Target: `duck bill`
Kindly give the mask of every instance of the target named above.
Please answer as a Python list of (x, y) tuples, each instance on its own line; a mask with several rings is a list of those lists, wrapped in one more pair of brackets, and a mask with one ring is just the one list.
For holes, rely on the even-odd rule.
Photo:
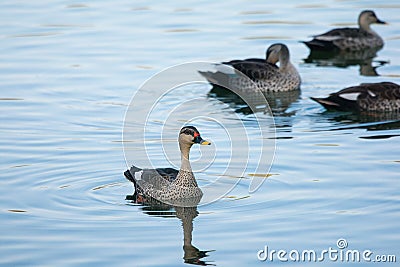
[(376, 22), (376, 23), (381, 24), (387, 24), (387, 22), (383, 21), (378, 19)]
[(203, 139), (199, 136), (196, 136), (194, 140), (194, 144), (195, 143), (202, 145), (211, 145), (211, 142), (208, 141)]
[(204, 140), (202, 139), (200, 143), (200, 145), (211, 145), (211, 142), (210, 142), (206, 140)]

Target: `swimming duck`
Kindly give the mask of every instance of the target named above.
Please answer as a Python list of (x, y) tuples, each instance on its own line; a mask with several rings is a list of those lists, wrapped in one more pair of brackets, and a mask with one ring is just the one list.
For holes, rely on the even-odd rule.
[[(254, 91), (259, 90), (266, 92), (267, 91), (287, 91), (298, 90), (300, 87), (301, 79), (299, 73), (290, 61), (290, 55), (288, 47), (281, 43), (277, 43), (270, 46), (266, 52), (266, 59), (251, 58), (243, 60), (234, 60), (227, 62), (222, 62), (222, 64), (228, 65), (247, 76), (250, 80), (229, 68), (221, 68), (216, 72), (198, 72), (203, 76), (212, 84), (221, 85), (226, 85), (229, 89), (250, 90)], [(275, 64), (279, 61), (279, 67)]]
[(386, 22), (380, 20), (372, 10), (365, 10), (360, 13), (358, 21), (359, 28), (339, 28), (331, 30), (323, 34), (313, 36), (315, 39), (303, 43), (313, 50), (336, 50), (353, 51), (377, 47), (382, 47), (384, 43), (383, 39), (374, 31), (369, 26), (374, 23), (379, 24), (386, 24)]
[(180, 131), (178, 140), (181, 153), (181, 166), (179, 171), (175, 169), (171, 168), (143, 169), (133, 166), (124, 173), (125, 177), (134, 184), (135, 190), (134, 198), (140, 202), (140, 199), (145, 200), (148, 198), (153, 199), (170, 204), (173, 204), (177, 201), (188, 199), (194, 199), (199, 202), (203, 194), (197, 183), (192, 171), (189, 159), (189, 152), (193, 144), (210, 145), (210, 142), (202, 139), (198, 130), (192, 126), (185, 126)]
[(352, 111), (362, 111), (385, 112), (400, 112), (400, 85), (390, 82), (382, 82), (380, 83), (364, 83), (359, 85), (346, 88), (331, 94), (326, 98), (310, 98), (323, 106), (329, 110)]

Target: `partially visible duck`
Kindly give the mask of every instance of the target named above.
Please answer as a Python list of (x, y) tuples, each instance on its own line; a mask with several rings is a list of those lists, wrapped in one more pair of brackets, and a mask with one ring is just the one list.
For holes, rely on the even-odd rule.
[[(205, 72), (199, 71), (199, 73), (207, 79), (210, 83), (218, 85), (225, 85), (230, 88), (241, 90), (250, 90), (254, 91), (259, 90), (266, 92), (271, 91), (290, 91), (300, 89), (301, 79), (297, 70), (290, 61), (290, 55), (288, 47), (285, 44), (277, 43), (270, 46), (267, 50), (265, 59), (252, 58), (243, 60), (234, 60), (227, 62), (222, 62), (222, 64), (229, 65), (239, 72), (234, 72), (230, 69), (224, 68), (226, 69), (221, 68), (216, 72)], [(279, 61), (279, 66), (275, 65)], [(241, 73), (247, 76), (240, 75)]]
[(369, 26), (374, 23), (379, 24), (386, 24), (386, 22), (380, 20), (372, 10), (365, 10), (360, 13), (358, 20), (359, 28), (337, 28), (320, 35), (313, 36), (315, 39), (303, 43), (313, 50), (334, 50), (355, 51), (369, 48), (382, 47), (384, 43), (383, 39), (374, 31)]
[(179, 171), (175, 169), (171, 168), (143, 169), (133, 166), (124, 173), (125, 177), (134, 184), (135, 190), (133, 197), (138, 203), (147, 201), (152, 199), (169, 204), (185, 203), (184, 200), (190, 200), (191, 205), (195, 206), (200, 200), (203, 194), (197, 183), (192, 171), (189, 159), (189, 152), (193, 144), (210, 145), (211, 143), (202, 139), (198, 130), (192, 126), (185, 126), (180, 131), (178, 140), (181, 153), (181, 166)]
[(364, 83), (359, 85), (346, 88), (331, 94), (325, 98), (316, 98), (312, 97), (311, 99), (317, 102), (329, 110), (350, 111), (362, 112), (362, 111), (385, 112), (400, 112), (400, 85), (390, 82), (383, 82), (379, 83)]

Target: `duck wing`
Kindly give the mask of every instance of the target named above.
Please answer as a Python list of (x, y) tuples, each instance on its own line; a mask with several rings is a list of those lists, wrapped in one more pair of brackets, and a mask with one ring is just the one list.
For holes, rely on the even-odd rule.
[(341, 90), (336, 93), (330, 94), (353, 101), (359, 101), (363, 100), (368, 99), (375, 101), (388, 100), (400, 100), (400, 85), (390, 82), (382, 82), (378, 83), (363, 83), (357, 86), (353, 86)]
[(172, 182), (175, 180), (179, 172), (178, 170), (171, 168), (158, 168), (156, 169), (155, 169), (158, 173), (160, 175), (167, 181), (171, 183)]
[(240, 63), (247, 62), (264, 63), (266, 62), (266, 59), (256, 58), (247, 58), (249, 59), (239, 60), (233, 60), (225, 62), (222, 62), (222, 64), (230, 65)]
[(338, 28), (329, 31), (323, 34), (318, 35), (314, 36), (313, 35), (314, 39), (329, 41), (334, 41), (339, 39), (350, 38), (357, 38), (361, 37), (367, 33), (364, 31), (360, 31), (359, 29), (355, 28)]
[(223, 68), (224, 65), (228, 65), (232, 67), (236, 70), (244, 74), (253, 81), (257, 81), (262, 79), (267, 80), (272, 78), (276, 76), (279, 72), (279, 68), (275, 64), (269, 63), (264, 59), (256, 58), (251, 58), (243, 60), (234, 60), (217, 64), (217, 72), (203, 71), (198, 72), (212, 84), (219, 86), (231, 88), (230, 86), (231, 78), (237, 77), (237, 74), (229, 68)]
[(379, 83), (363, 83), (358, 86), (359, 87), (364, 89), (362, 90), (368, 90), (371, 95), (375, 95), (380, 97), (381, 98), (395, 100), (400, 99), (400, 85), (390, 82), (381, 82)]
[(169, 186), (171, 182), (173, 182), (177, 176), (179, 171), (175, 169), (171, 168), (144, 169), (139, 168), (135, 166), (133, 166), (124, 173), (125, 177), (134, 184), (136, 193), (147, 194), (149, 191), (160, 190)]
[(263, 80), (267, 80), (271, 79), (276, 76), (277, 73), (279, 73), (279, 69), (277, 65), (269, 63), (264, 60), (262, 62), (260, 61), (252, 60), (254, 61), (248, 60), (244, 60), (238, 61), (240, 60), (236, 61), (232, 61), (227, 65), (230, 65), (237, 70), (244, 74), (252, 80), (254, 81)]
[(325, 50), (342, 49), (338, 45), (338, 43), (343, 41), (347, 39), (350, 41), (351, 40), (363, 38), (367, 38), (371, 36), (371, 34), (365, 31), (361, 30), (357, 28), (337, 28), (322, 34), (313, 36), (313, 39), (310, 41), (302, 42), (305, 44), (312, 50)]

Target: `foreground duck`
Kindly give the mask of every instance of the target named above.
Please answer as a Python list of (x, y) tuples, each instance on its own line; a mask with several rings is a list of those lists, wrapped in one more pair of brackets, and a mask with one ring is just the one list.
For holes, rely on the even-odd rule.
[(189, 159), (189, 152), (193, 144), (210, 145), (211, 143), (202, 139), (198, 130), (192, 126), (185, 126), (180, 131), (178, 140), (181, 153), (181, 166), (179, 171), (175, 169), (171, 168), (143, 169), (133, 166), (124, 173), (125, 177), (134, 184), (135, 189), (135, 193), (133, 198), (140, 202), (146, 201), (148, 199), (154, 199), (165, 203), (172, 204), (181, 203), (181, 201), (190, 199), (194, 206), (200, 201), (203, 194), (197, 183), (192, 171)]
[[(290, 91), (300, 89), (301, 79), (297, 70), (290, 61), (290, 55), (288, 47), (285, 44), (277, 43), (270, 46), (267, 50), (265, 59), (252, 58), (243, 60), (234, 60), (227, 62), (222, 62), (222, 64), (228, 65), (234, 68), (235, 72), (230, 68), (221, 68), (216, 72), (198, 72), (203, 76), (212, 84), (223, 85), (231, 89), (244, 90), (251, 90), (253, 91), (260, 90), (265, 92), (272, 91), (276, 92), (281, 91)], [(279, 61), (279, 67), (275, 64)]]
[(364, 83), (359, 85), (346, 88), (331, 94), (326, 98), (310, 98), (322, 105), (329, 110), (352, 111), (360, 112), (364, 111), (383, 112), (400, 112), (400, 85), (389, 82), (383, 82), (379, 83)]
[(310, 41), (304, 42), (311, 50), (333, 50), (354, 51), (371, 48), (382, 47), (384, 43), (383, 39), (374, 31), (371, 29), (370, 25), (374, 23), (379, 24), (386, 24), (386, 22), (380, 20), (372, 10), (365, 10), (360, 13), (358, 20), (359, 28), (339, 28), (331, 30), (323, 34), (312, 36), (315, 38)]

